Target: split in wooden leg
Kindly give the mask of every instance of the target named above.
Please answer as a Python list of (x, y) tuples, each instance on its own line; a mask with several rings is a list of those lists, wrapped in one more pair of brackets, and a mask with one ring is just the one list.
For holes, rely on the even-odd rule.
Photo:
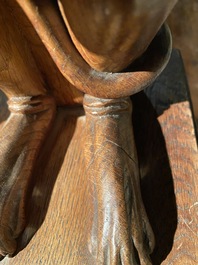
[(114, 99), (100, 99), (86, 95), (84, 101), (84, 106), (86, 113), (86, 140), (85, 155), (87, 163), (87, 177), (93, 182), (94, 208), (94, 220), (90, 244), (91, 246), (90, 251), (95, 257), (99, 264), (138, 264), (138, 260), (135, 254), (134, 247), (137, 250), (141, 264), (151, 264), (149, 255), (152, 251), (154, 240), (153, 234), (149, 224), (142, 200), (139, 181), (139, 172), (131, 120), (131, 103), (130, 98)]

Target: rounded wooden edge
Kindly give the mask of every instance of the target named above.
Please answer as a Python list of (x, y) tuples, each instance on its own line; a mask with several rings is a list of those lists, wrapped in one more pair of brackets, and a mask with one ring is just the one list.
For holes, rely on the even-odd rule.
[[(171, 53), (172, 49), (172, 40), (171, 33), (167, 25), (163, 25), (162, 27), (149, 46), (144, 54), (139, 58), (124, 71), (120, 73), (116, 73), (100, 72), (96, 71), (96, 76), (100, 76), (103, 87), (101, 90), (101, 86), (96, 87), (94, 82), (91, 90), (89, 86), (88, 87), (85, 85), (81, 87), (77, 87), (83, 92), (99, 98), (117, 98), (129, 96), (138, 92), (142, 90), (151, 84), (156, 79), (166, 66), (170, 58)], [(89, 79), (94, 81), (94, 77)]]

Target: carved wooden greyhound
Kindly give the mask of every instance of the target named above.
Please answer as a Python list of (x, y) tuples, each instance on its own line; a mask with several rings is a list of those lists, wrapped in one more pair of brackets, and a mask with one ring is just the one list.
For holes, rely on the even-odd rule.
[[(24, 12), (34, 27), (62, 75), (74, 86), (86, 94), (84, 98), (84, 106), (86, 114), (86, 126), (87, 140), (84, 153), (87, 161), (87, 175), (94, 183), (95, 191), (94, 206), (95, 212), (92, 232), (90, 254), (95, 256), (98, 264), (138, 264), (134, 250), (134, 246), (138, 252), (140, 264), (151, 264), (149, 256), (154, 246), (154, 237), (148, 221), (141, 197), (138, 164), (131, 121), (132, 106), (129, 96), (143, 89), (154, 81), (166, 65), (170, 55), (171, 45), (170, 35), (167, 27), (162, 26), (167, 16), (177, 0), (159, 1), (130, 0), (123, 3), (117, 0), (99, 1), (75, 1), (63, 0), (58, 2), (61, 13), (67, 27), (70, 37), (61, 23), (57, 24), (60, 14), (54, 1), (46, 0), (42, 1), (30, 0), (8, 0), (1, 5), (0, 26), (1, 41), (0, 48), (0, 81), (1, 88), (9, 99), (8, 104), (11, 114), (1, 131), (0, 181), (1, 185), (0, 196), (0, 214), (1, 218), (0, 229), (0, 255), (14, 254), (16, 247), (16, 240), (23, 230), (25, 225), (25, 203), (28, 187), (33, 171), (37, 155), (55, 116), (55, 101), (47, 92), (44, 82), (19, 26), (10, 15), (13, 2), (17, 2)], [(129, 65), (130, 69), (122, 71)]]

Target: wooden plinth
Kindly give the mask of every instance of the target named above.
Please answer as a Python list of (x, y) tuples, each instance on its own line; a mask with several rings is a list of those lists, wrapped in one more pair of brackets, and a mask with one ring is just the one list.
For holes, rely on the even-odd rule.
[[(193, 265), (198, 264), (198, 258), (196, 253), (197, 245), (197, 221), (198, 153), (190, 101), (182, 63), (178, 51), (174, 51), (170, 63), (152, 87), (132, 97), (134, 109), (133, 114), (134, 129), (140, 166), (142, 191), (144, 201), (148, 215), (156, 237), (156, 247), (152, 256), (153, 264), (160, 264)], [(35, 265), (39, 264), (48, 265), (75, 265), (79, 264), (86, 265), (98, 264), (90, 256), (87, 241), (90, 233), (93, 215), (92, 192), (89, 181), (86, 177), (83, 152), (84, 140), (85, 117), (82, 108), (65, 108), (58, 109), (56, 120), (52, 130), (38, 159), (38, 168), (34, 173), (34, 185), (33, 192), (28, 201), (28, 225), (19, 241), (18, 253), (12, 258), (6, 257), (0, 264), (5, 265)], [(2, 109), (0, 117), (3, 123), (7, 116), (4, 104), (5, 100), (2, 95)]]

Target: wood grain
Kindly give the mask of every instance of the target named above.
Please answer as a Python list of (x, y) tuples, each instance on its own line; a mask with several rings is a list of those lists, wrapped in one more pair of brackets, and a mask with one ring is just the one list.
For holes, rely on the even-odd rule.
[(11, 113), (4, 124), (0, 131), (0, 141), (1, 145), (0, 154), (0, 194), (1, 198), (0, 207), (0, 257), (9, 254), (13, 254), (16, 250), (16, 240), (24, 229), (26, 222), (25, 206), (26, 202), (32, 175), (34, 168), (36, 159), (46, 135), (52, 123), (55, 112), (55, 106), (53, 98), (44, 96), (35, 97), (11, 98), (8, 103)]
[(85, 94), (83, 106), (86, 114), (86, 134), (84, 151), (84, 155), (86, 159), (86, 170), (88, 179), (93, 183), (94, 220), (93, 220), (91, 236), (89, 241), (90, 249), (90, 254), (95, 257), (95, 263), (100, 264), (136, 264), (147, 265), (151, 264), (150, 255), (154, 249), (155, 241), (143, 203), (141, 194), (139, 168), (131, 118), (132, 110), (132, 106), (130, 98), (112, 99), (99, 99)]
[[(89, 248), (83, 242), (86, 240), (91, 228), (92, 218), (92, 196), (90, 192), (90, 183), (87, 181), (85, 172), (83, 150), (84, 140), (83, 136), (84, 128), (83, 124), (85, 120), (84, 116), (77, 117), (80, 112), (76, 111), (59, 110), (55, 125), (41, 154), (35, 177), (33, 193), (29, 206), (29, 226), (27, 227), (21, 240), (21, 245), (23, 246), (34, 236), (31, 241), (32, 242), (37, 238), (37, 243), (33, 248), (28, 243), (28, 250), (25, 255), (21, 252), (13, 259), (9, 259), (2, 262), (12, 262), (21, 264), (37, 264), (41, 263), (46, 264), (89, 264), (88, 260), (91, 256), (86, 254)], [(49, 212), (49, 208), (55, 203), (56, 207)], [(48, 235), (52, 236), (50, 241)], [(63, 254), (56, 256), (59, 252)], [(64, 238), (69, 238), (65, 242)], [(46, 220), (48, 224), (46, 227)]]
[[(13, 20), (20, 30), (21, 39), (20, 43), (23, 41), (34, 59), (36, 66), (39, 70), (39, 74), (42, 78), (42, 82), (44, 86), (48, 93), (54, 97), (58, 105), (73, 105), (82, 104), (83, 97), (83, 93), (78, 90), (66, 79), (62, 75), (53, 61), (48, 52), (29, 20), (15, 0), (7, 0), (7, 5), (9, 8), (8, 16), (12, 13), (12, 18), (9, 18), (6, 23), (7, 25), (9, 20)], [(57, 16), (56, 18), (57, 19), (53, 18), (57, 31), (61, 30), (64, 26), (61, 19), (61, 16)], [(18, 51), (21, 51), (24, 44), (19, 47)], [(56, 5), (55, 7), (52, 3), (52, 7), (56, 10)], [(13, 26), (13, 22), (10, 25), (11, 28)], [(6, 10), (4, 7), (4, 13)], [(41, 3), (44, 1), (40, 1)]]
[[(198, 154), (191, 110), (189, 103), (188, 92), (179, 54), (175, 52), (168, 67), (155, 84), (146, 91), (147, 95), (140, 93), (133, 97), (134, 108), (133, 115), (134, 129), (141, 174), (141, 185), (147, 213), (155, 234), (156, 242), (156, 247), (152, 256), (153, 264), (196, 265), (198, 260), (197, 255), (197, 215), (196, 211), (197, 203), (197, 158)], [(85, 119), (82, 109), (70, 109), (59, 109), (56, 122), (46, 142), (45, 147), (39, 157), (38, 167), (34, 175), (35, 180), (32, 197), (29, 201), (28, 211), (29, 215), (29, 224), (21, 239), (18, 254), (12, 258), (6, 258), (0, 263), (4, 265), (30, 265), (44, 264), (48, 265), (81, 264), (85, 265), (94, 263), (89, 251), (88, 239), (90, 234), (93, 217), (92, 190), (90, 183), (86, 177), (84, 154), (83, 156)]]
[[(190, 92), (186, 89), (187, 85), (186, 79), (184, 75), (184, 67), (182, 63), (178, 64), (175, 62), (181, 59), (179, 52), (174, 52), (171, 61), (163, 76), (159, 80), (152, 89), (148, 89), (147, 94), (151, 99), (151, 101), (156, 110), (166, 145), (167, 153), (174, 182), (174, 190), (176, 199), (177, 211), (177, 228), (174, 237), (173, 246), (169, 255), (163, 264), (197, 264), (198, 258), (197, 245), (198, 241), (197, 237), (198, 229), (197, 225), (198, 221), (197, 210), (197, 204), (198, 194), (196, 177), (198, 172), (198, 154), (196, 137), (191, 102), (188, 98)], [(166, 86), (165, 90), (159, 90), (157, 95), (157, 89), (159, 89), (162, 83), (160, 82), (165, 82)], [(160, 98), (160, 104), (157, 103)], [(174, 70), (175, 74), (171, 74)], [(170, 80), (166, 80), (168, 76)], [(167, 97), (164, 96), (166, 92)]]
[[(16, 240), (23, 230), (26, 222), (25, 206), (29, 185), (37, 156), (47, 133), (53, 120), (55, 112), (55, 100), (50, 96), (46, 95), (46, 89), (42, 77), (20, 28), (15, 22), (14, 17), (10, 15), (10, 5), (0, 5), (0, 33), (1, 37), (0, 54), (0, 88), (8, 98), (8, 106), (10, 113), (3, 125), (0, 132), (0, 198), (0, 256), (14, 253), (16, 249)], [(3, 112), (4, 116), (8, 112)]]
[(193, 104), (194, 113), (196, 118), (197, 124), (198, 126), (198, 78), (197, 74), (198, 70), (198, 45), (197, 30), (198, 18), (197, 14), (198, 6), (198, 2), (195, 0), (188, 1), (184, 0), (180, 0), (175, 7), (169, 17), (168, 22), (169, 26), (170, 26), (173, 38), (173, 46), (181, 51), (184, 62), (189, 84), (190, 91)]
[[(60, 12), (54, 7), (53, 2), (46, 1), (26, 0), (24, 5), (24, 0), (16, 0), (26, 15), (38, 34), (53, 60), (62, 74), (70, 83), (83, 92), (97, 97), (106, 98), (117, 98), (131, 95), (141, 90), (153, 82), (157, 76), (161, 73), (169, 59), (171, 51), (171, 38), (168, 28), (163, 26), (151, 43), (149, 47), (139, 60), (135, 62), (131, 69), (125, 72), (120, 72), (116, 73), (97, 71), (87, 64), (76, 49), (65, 27), (62, 23), (57, 23), (60, 19)], [(123, 86), (123, 82), (125, 82), (125, 86)]]
[[(69, 164), (77, 154), (80, 162), (75, 173), (78, 177), (78, 179), (83, 178), (78, 175), (84, 173), (84, 188), (79, 190), (80, 196), (76, 192), (77, 188), (74, 183), (66, 183), (67, 188), (70, 192), (69, 197), (64, 197), (68, 207), (75, 210), (76, 215), (67, 209), (70, 214), (66, 220), (66, 230), (69, 234), (63, 232), (63, 243), (66, 239), (68, 245), (67, 252), (63, 256), (59, 255), (61, 264), (63, 262), (86, 264), (93, 263), (103, 264), (103, 259), (92, 256), (91, 246), (88, 239), (91, 235), (91, 224), (94, 223), (94, 217), (96, 213), (94, 209), (94, 192), (91, 185), (92, 181), (89, 177), (86, 177), (87, 171), (83, 155), (77, 152), (83, 149), (88, 150), (83, 145), (89, 135), (92, 141), (97, 138), (94, 134), (93, 127), (99, 123), (99, 135), (104, 141), (103, 126), (100, 119), (93, 123), (87, 116), (86, 120), (90, 126), (91, 129), (82, 134), (82, 130), (86, 125), (83, 119), (79, 118), (78, 114), (83, 111), (63, 110), (59, 110), (55, 126), (50, 133), (42, 152), (40, 148), (48, 132), (55, 113), (55, 104), (53, 98), (46, 95), (50, 90), (50, 85), (48, 88), (48, 81), (59, 80), (51, 78), (46, 79), (45, 74), (42, 70), (43, 60), (37, 56), (41, 50), (37, 50), (34, 57), (32, 53), (33, 49), (28, 47), (28, 38), (25, 36), (29, 31), (23, 31), (23, 23), (30, 23), (22, 19), (14, 23), (17, 15), (10, 16), (9, 12), (16, 9), (11, 5), (16, 3), (8, 0), (8, 5), (1, 7), (1, 13), (0, 30), (2, 39), (0, 65), (1, 65), (1, 85), (2, 89), (9, 99), (8, 106), (11, 113), (8, 118), (8, 111), (4, 110), (1, 118), (4, 120), (1, 130), (1, 166), (0, 170), (1, 180), (1, 198), (0, 211), (1, 215), (0, 234), (0, 250), (1, 258), (7, 254), (12, 254), (16, 247), (16, 239), (20, 234), (24, 228), (26, 211), (29, 212), (29, 225), (18, 242), (19, 251), (23, 249), (41, 226), (47, 215), (47, 207), (50, 206), (50, 200), (57, 176), (62, 175), (65, 169), (63, 162), (71, 144), (71, 150)], [(155, 223), (154, 227), (154, 231), (157, 237), (155, 250), (152, 257), (154, 263), (166, 261), (172, 263), (182, 260), (183, 263), (187, 262), (187, 255), (191, 263), (196, 262), (197, 256), (193, 254), (196, 246), (196, 241), (192, 241), (191, 248), (193, 252), (191, 253), (188, 247), (183, 251), (181, 249), (183, 242), (179, 241), (180, 237), (176, 237), (180, 243), (174, 251), (174, 234), (177, 236), (176, 226), (183, 222), (195, 236), (194, 219), (187, 221), (191, 216), (185, 212), (186, 207), (190, 214), (197, 204), (193, 197), (191, 201), (183, 192), (180, 183), (181, 179), (177, 174), (184, 174), (182, 181), (185, 183), (188, 173), (192, 171), (188, 169), (181, 170), (180, 167), (184, 164), (187, 168), (188, 164), (183, 163), (190, 160), (189, 152), (196, 154), (197, 150), (193, 145), (193, 141), (188, 143), (188, 150), (184, 152), (183, 149), (186, 145), (181, 139), (187, 140), (189, 135), (193, 136), (193, 129), (181, 130), (184, 126), (185, 116), (190, 116), (189, 109), (189, 105), (184, 104), (181, 99), (180, 106), (175, 109), (172, 106), (172, 101), (169, 102), (170, 116), (167, 113), (166, 107), (162, 105), (162, 113), (158, 120), (162, 128), (159, 145), (164, 152), (166, 168), (168, 173), (168, 178), (162, 185), (154, 183), (154, 178), (146, 184), (146, 179), (148, 171), (153, 164), (153, 157), (148, 156), (149, 151), (153, 148), (156, 137), (149, 141), (147, 146), (149, 148), (141, 154), (141, 147), (139, 153), (139, 160), (143, 159), (143, 164), (139, 163), (142, 175), (142, 188), (144, 195), (144, 199), (151, 222)], [(52, 71), (58, 72), (57, 66), (66, 79), (82, 91), (101, 97), (118, 98), (122, 96), (127, 96), (140, 90), (152, 82), (163, 69), (169, 57), (171, 44), (170, 35), (167, 27), (162, 27), (160, 31), (153, 40), (144, 54), (137, 60), (132, 65), (126, 72), (113, 74), (96, 71), (89, 66), (78, 53), (68, 35), (63, 22), (60, 18), (60, 14), (55, 2), (44, 1), (41, 3), (35, 0), (29, 1), (16, 0), (21, 8), (19, 13), (25, 13), (54, 61), (55, 65), (48, 61), (52, 67)], [(134, 211), (133, 222), (138, 216), (137, 220), (140, 224), (136, 229), (132, 226), (132, 237), (139, 256), (139, 260), (142, 265), (151, 263), (144, 252), (143, 254), (141, 244), (144, 240), (142, 239), (144, 234), (151, 234), (147, 229), (147, 222), (143, 222), (137, 213), (142, 212), (141, 204), (136, 203), (136, 198), (141, 196), (137, 195), (133, 199), (132, 216)], [(119, 247), (124, 251), (120, 244), (122, 235), (127, 243), (131, 240), (123, 236), (130, 234), (120, 232), (119, 227), (126, 227), (125, 222), (127, 218), (123, 195), (122, 185), (123, 181), (119, 179), (119, 186), (115, 196), (107, 196), (107, 200), (101, 200), (104, 205), (108, 204), (113, 205), (114, 201), (118, 206), (118, 217), (125, 216), (115, 227), (119, 240), (115, 242), (115, 246)], [(113, 173), (116, 167), (115, 160), (119, 165), (121, 160), (118, 150), (117, 145), (114, 144), (103, 150), (111, 163)], [(64, 83), (64, 78), (60, 78), (61, 82), (60, 89), (67, 85), (69, 94), (68, 104), (80, 103), (82, 98), (82, 93), (78, 93), (74, 88), (74, 93), (69, 91), (72, 87), (68, 82)], [(123, 127), (124, 120), (115, 122), (115, 114), (113, 115), (106, 115), (106, 129), (113, 129), (112, 123), (115, 123), (115, 128)], [(110, 259), (116, 264), (121, 259), (123, 263), (135, 263), (130, 260), (130, 250), (128, 254), (114, 251), (117, 258)], [(33, 193), (29, 193), (29, 201), (31, 204), (25, 209), (25, 203), (28, 191), (30, 179), (33, 172), (36, 177), (32, 187)], [(168, 185), (167, 194), (171, 195), (167, 200), (158, 193), (152, 194), (153, 190), (158, 191), (158, 187)], [(139, 146), (141, 146), (141, 138), (139, 138), (138, 127), (139, 125), (145, 126), (145, 117), (150, 120), (150, 116), (145, 113), (142, 117), (143, 124), (140, 119), (136, 131), (136, 140)], [(42, 189), (47, 196), (44, 200), (43, 210), (40, 214), (40, 217), (35, 219), (38, 214), (37, 208), (40, 203), (40, 196)], [(164, 205), (166, 209), (169, 217), (166, 228), (163, 227), (160, 213), (164, 213)], [(132, 181), (132, 194), (136, 193), (140, 194), (140, 188), (138, 183)], [(151, 90), (159, 85), (157, 81), (154, 87), (147, 91), (147, 95), (150, 95), (151, 100), (156, 99), (155, 90)], [(180, 193), (174, 192), (172, 178), (179, 183), (176, 187), (182, 194), (182, 198), (180, 198)], [(99, 181), (98, 186), (100, 196), (106, 187), (101, 187), (105, 183)], [(53, 232), (53, 241), (52, 248), (57, 246), (57, 234)], [(64, 130), (69, 132), (69, 138), (66, 140), (60, 136)], [(184, 190), (189, 194), (198, 192), (189, 188), (192, 186), (190, 181), (186, 186), (191, 190)], [(183, 156), (174, 153), (176, 145), (179, 145)], [(87, 218), (81, 227), (80, 218), (71, 218), (72, 215)], [(52, 173), (51, 181), (46, 183), (44, 179), (44, 188), (41, 183), (43, 176), (48, 176), (47, 182), (50, 178)], [(98, 158), (96, 164), (97, 172), (103, 172)], [(100, 220), (106, 221), (106, 216), (104, 217), (99, 209), (97, 214)], [(107, 260), (110, 258), (106, 256), (110, 253), (108, 244), (104, 244), (104, 248), (108, 250), (104, 254)], [(116, 174), (113, 174), (112, 189), (118, 179)], [(131, 127), (127, 131), (125, 127), (124, 132), (127, 132), (125, 137), (130, 139)], [(180, 113), (183, 117), (179, 119), (181, 126), (174, 122)], [(111, 148), (113, 151), (113, 160), (109, 159), (108, 153)], [(102, 163), (105, 167), (105, 171), (111, 168), (106, 161)], [(91, 144), (88, 148), (97, 150), (97, 144)], [(182, 235), (187, 234), (187, 239), (189, 236), (188, 232), (183, 232), (184, 225), (180, 228)], [(119, 136), (112, 140), (120, 146)], [(138, 100), (138, 95), (135, 103), (142, 105), (143, 99)], [(61, 92), (57, 92), (57, 102), (60, 102)], [(159, 170), (159, 162), (156, 158), (155, 169)], [(160, 26), (164, 17), (160, 21), (156, 22), (154, 26)], [(152, 128), (151, 133), (147, 135), (144, 140), (148, 140), (148, 136), (156, 131)], [(167, 256), (173, 246), (174, 254)], [(88, 160), (91, 161), (91, 155), (96, 153), (89, 152)], [(74, 137), (77, 132), (76, 143), (72, 144)], [(90, 206), (87, 210), (87, 204), (87, 198), (89, 198)], [(122, 175), (122, 167), (119, 166), (119, 175)], [(111, 228), (108, 229), (110, 237), (114, 237), (111, 232)], [(10, 260), (6, 258), (3, 262), (11, 262), (15, 259)], [(190, 206), (183, 205), (186, 201), (190, 202)], [(134, 140), (131, 140), (131, 149), (133, 149)], [(179, 170), (174, 176), (173, 171), (179, 168)], [(193, 160), (192, 164), (196, 166), (198, 162)], [(142, 12), (147, 6), (143, 6), (140, 8)], [(171, 133), (167, 128), (171, 123)], [(166, 140), (170, 142), (166, 144), (167, 149), (164, 149)], [(105, 52), (108, 52), (108, 47), (104, 46)], [(88, 231), (84, 228), (85, 224), (89, 227)], [(129, 124), (130, 117), (128, 114), (127, 123)], [(177, 137), (178, 127), (181, 133)], [(176, 136), (176, 140), (173, 140), (173, 132)], [(104, 144), (99, 139), (99, 146)], [(69, 130), (66, 126), (73, 124)], [(120, 193), (123, 200), (118, 199)], [(85, 204), (81, 205), (83, 199), (85, 199)], [(105, 226), (98, 230), (106, 230)], [(192, 124), (186, 122), (189, 128)], [(169, 160), (175, 160), (173, 165)], [(110, 190), (111, 186), (107, 180), (108, 186)], [(103, 243), (106, 237), (99, 241)], [(19, 51), (23, 47), (23, 54)], [(116, 160), (115, 154), (118, 154), (118, 159)], [(140, 137), (142, 131), (139, 127)], [(162, 241), (167, 242), (166, 247)], [(52, 220), (54, 211), (49, 221)], [(77, 252), (72, 252), (74, 247)], [(164, 101), (160, 98), (160, 104)], [(65, 119), (68, 119), (68, 123), (65, 123)], [(94, 175), (94, 169), (90, 173)], [(153, 201), (155, 197), (160, 199)], [(123, 171), (128, 170), (125, 166)], [(138, 228), (146, 227), (145, 230)], [(115, 247), (111, 244), (110, 249)], [(81, 135), (83, 141), (79, 140)], [(61, 194), (58, 192), (56, 198)], [(78, 121), (81, 122), (78, 128)], [(159, 13), (154, 14), (154, 18)], [(116, 135), (121, 135), (121, 131)], [(50, 154), (47, 158), (45, 154)], [(39, 162), (36, 166), (34, 162)], [(84, 166), (84, 171), (80, 170)], [(83, 196), (87, 191), (87, 196)], [(180, 212), (180, 208), (185, 210)], [(169, 226), (170, 231), (166, 230)], [(76, 127), (73, 126), (76, 121)], [(158, 214), (156, 220), (156, 211)], [(122, 255), (126, 257), (125, 261)], [(138, 39), (142, 40), (139, 35)], [(55, 154), (60, 151), (59, 155)], [(151, 163), (147, 163), (150, 159)], [(166, 214), (162, 216), (166, 218)], [(140, 231), (140, 235), (136, 232)], [(85, 157), (88, 152), (85, 152)], [(79, 201), (82, 195), (82, 200)], [(98, 252), (103, 252), (103, 249)], [(128, 46), (125, 47), (130, 50)], [(163, 133), (165, 142), (163, 140)], [(74, 191), (73, 186), (76, 187)], [(46, 54), (45, 52), (40, 55)]]
[(124, 69), (144, 53), (166, 19), (177, 0), (146, 1), (142, 0), (127, 0), (121, 3), (119, 0), (93, 1), (88, 0), (83, 2), (77, 0), (77, 1), (60, 0), (58, 1), (62, 15), (72, 40), (79, 52), (87, 63), (94, 69), (105, 72), (118, 72)]
[[(167, 144), (167, 149), (175, 183), (175, 194), (176, 198), (178, 219), (177, 230), (174, 237), (174, 246), (171, 254), (167, 260), (167, 264), (196, 264), (198, 260), (197, 251), (197, 234), (198, 230), (197, 228), (198, 220), (197, 211), (198, 203), (197, 199), (198, 197), (197, 186), (193, 177), (198, 175), (198, 163), (197, 146), (195, 138), (195, 133), (192, 120), (192, 116), (190, 110), (189, 102), (181, 102), (183, 103), (176, 104), (170, 107), (170, 111), (165, 113), (163, 117), (159, 117), (159, 121), (162, 127), (163, 134), (165, 135), (165, 140), (168, 139)], [(178, 153), (177, 146), (180, 145), (180, 153)], [(170, 112), (174, 113), (174, 119)]]
[[(151, 11), (148, 20), (152, 21), (155, 17), (155, 27), (151, 27), (146, 31), (148, 35), (140, 52), (143, 56), (134, 63), (128, 73), (116, 73), (116, 83), (114, 75), (112, 80), (111, 73), (95, 72), (83, 59), (76, 50), (66, 30), (55, 2), (47, 1), (38, 2), (29, 0), (25, 1), (17, 0), (18, 6), (11, 0), (7, 0), (1, 7), (0, 27), (1, 41), (0, 74), (1, 88), (8, 98), (8, 106), (11, 113), (1, 130), (0, 138), (1, 142), (1, 167), (0, 174), (1, 188), (0, 195), (1, 199), (0, 210), (1, 217), (0, 228), (0, 253), (1, 257), (14, 254), (17, 245), (16, 241), (23, 230), (26, 222), (25, 205), (27, 194), (33, 171), (36, 167), (37, 156), (41, 151), (42, 144), (52, 123), (55, 112), (55, 102), (52, 96), (48, 96), (50, 88), (44, 75), (41, 66), (33, 55), (32, 50), (28, 45), (27, 31), (22, 30), (27, 20), (18, 19), (17, 12), (20, 7), (27, 17), (38, 34), (44, 45), (65, 78), (82, 91), (108, 98), (118, 98), (124, 95), (129, 95), (142, 89), (153, 81), (165, 66), (170, 55), (171, 39), (167, 26), (161, 26), (176, 0), (170, 0), (169, 4), (166, 9), (156, 5), (158, 12)], [(150, 239), (151, 232), (141, 200), (139, 181), (136, 173), (131, 179), (133, 197), (132, 218), (134, 224), (131, 229), (135, 247), (138, 252), (141, 264), (147, 264), (149, 259), (141, 241), (148, 242), (148, 250), (153, 244)], [(107, 251), (116, 255), (112, 260), (115, 264), (122, 258), (119, 256), (130, 256), (129, 248), (116, 243), (121, 241), (119, 232), (112, 248), (128, 249), (128, 254), (117, 251)], [(147, 12), (150, 5), (135, 5), (129, 15), (133, 17), (139, 11), (138, 23), (141, 19), (141, 13)], [(140, 41), (146, 36), (138, 32), (136, 39), (132, 38), (132, 43)], [(74, 93), (70, 92), (68, 98), (76, 98), (75, 88)], [(129, 242), (130, 234), (126, 232), (127, 237), (125, 241)], [(123, 25), (128, 34), (128, 24)], [(120, 124), (119, 117), (114, 122), (117, 127), (116, 123)], [(104, 49), (108, 54), (108, 46), (104, 45)], [(130, 45), (126, 45), (126, 51), (131, 49)], [(124, 190), (120, 192), (122, 198), (124, 198)], [(117, 159), (122, 161), (120, 152)], [(105, 217), (101, 223), (105, 226)], [(100, 207), (99, 212), (103, 210), (99, 202)], [(117, 158), (113, 157), (113, 164)], [(120, 173), (126, 169), (125, 165)], [(118, 198), (118, 205), (122, 202)], [(124, 227), (120, 223), (121, 231)], [(115, 137), (115, 142), (120, 140)], [(122, 21), (124, 13), (122, 9)], [(118, 220), (116, 227), (120, 225)], [(131, 264), (130, 258), (126, 258)], [(126, 221), (127, 217), (121, 219)], [(104, 153), (109, 152), (108, 148)], [(107, 82), (107, 87), (103, 87)], [(133, 145), (131, 149), (133, 154)], [(61, 96), (61, 92), (57, 96)], [(114, 212), (110, 217), (114, 216)]]

